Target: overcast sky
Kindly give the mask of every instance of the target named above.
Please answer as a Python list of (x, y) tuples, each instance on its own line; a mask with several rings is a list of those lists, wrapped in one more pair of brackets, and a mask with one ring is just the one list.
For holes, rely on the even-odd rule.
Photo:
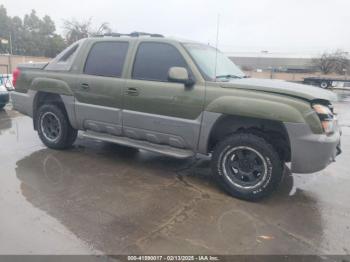
[(259, 52), (264, 49), (273, 52), (284, 52), (315, 53), (340, 48), (350, 52), (350, 0), (344, 0), (207, 0), (87, 0), (83, 1), (65, 0), (0, 0), (0, 4), (4, 5), (11, 16), (17, 15), (22, 16), (34, 8), (40, 16), (47, 14), (53, 18), (56, 23), (58, 31), (62, 32), (62, 19), (72, 19), (85, 20), (92, 16), (95, 25), (107, 21), (115, 32), (144, 31), (195, 40), (215, 45), (217, 17), (220, 13), (219, 48), (227, 52)]

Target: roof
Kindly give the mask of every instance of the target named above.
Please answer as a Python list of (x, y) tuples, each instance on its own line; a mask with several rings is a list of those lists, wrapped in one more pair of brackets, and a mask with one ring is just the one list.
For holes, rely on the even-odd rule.
[(146, 39), (152, 41), (152, 40), (156, 40), (162, 42), (171, 42), (186, 43), (197, 44), (201, 44), (205, 45), (205, 44), (191, 40), (172, 36), (170, 37), (166, 37), (160, 34), (152, 34), (140, 32), (133, 32), (135, 33), (127, 34), (123, 34), (115, 33), (98, 36), (88, 38), (86, 39), (95, 40), (104, 40), (109, 39), (107, 40), (123, 39), (129, 41), (137, 41), (141, 39), (144, 40)]

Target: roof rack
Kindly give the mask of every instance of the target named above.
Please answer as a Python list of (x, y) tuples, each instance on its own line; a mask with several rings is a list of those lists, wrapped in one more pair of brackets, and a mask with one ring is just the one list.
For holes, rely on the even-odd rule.
[(123, 37), (121, 36), (136, 37), (146, 36), (153, 37), (164, 37), (164, 36), (160, 34), (156, 34), (141, 32), (133, 32), (129, 34), (119, 33), (108, 33), (101, 35), (97, 35), (97, 37)]

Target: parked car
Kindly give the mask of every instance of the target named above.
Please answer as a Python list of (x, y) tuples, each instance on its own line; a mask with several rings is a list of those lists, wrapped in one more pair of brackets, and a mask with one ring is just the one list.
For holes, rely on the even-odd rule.
[(166, 38), (159, 35), (148, 35), (134, 34), (127, 36), (115, 34), (113, 36), (84, 39), (72, 45), (47, 64), (32, 64), (19, 66), (14, 73), (15, 90), (12, 94), (14, 109), (32, 117), (34, 126), (44, 144), (53, 149), (65, 149), (70, 147), (76, 139), (78, 130), (84, 130), (83, 136), (147, 150), (179, 158), (188, 158), (200, 153), (211, 156), (213, 174), (224, 188), (232, 195), (241, 199), (256, 200), (268, 195), (276, 188), (281, 180), (285, 163), (291, 162), (291, 171), (297, 173), (311, 173), (324, 169), (340, 152), (340, 131), (332, 104), (336, 97), (334, 93), (309, 86), (274, 80), (266, 80), (249, 78), (221, 52), (205, 44)]
[(9, 93), (5, 85), (0, 83), (0, 110), (4, 108), (5, 106), (9, 101)]

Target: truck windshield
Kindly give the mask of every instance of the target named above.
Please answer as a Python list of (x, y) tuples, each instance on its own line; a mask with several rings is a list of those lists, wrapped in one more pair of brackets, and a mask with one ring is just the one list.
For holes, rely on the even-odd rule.
[(184, 45), (199, 68), (201, 72), (208, 81), (227, 81), (231, 78), (242, 78), (246, 75), (226, 56), (223, 53), (208, 45), (189, 43), (184, 44)]

